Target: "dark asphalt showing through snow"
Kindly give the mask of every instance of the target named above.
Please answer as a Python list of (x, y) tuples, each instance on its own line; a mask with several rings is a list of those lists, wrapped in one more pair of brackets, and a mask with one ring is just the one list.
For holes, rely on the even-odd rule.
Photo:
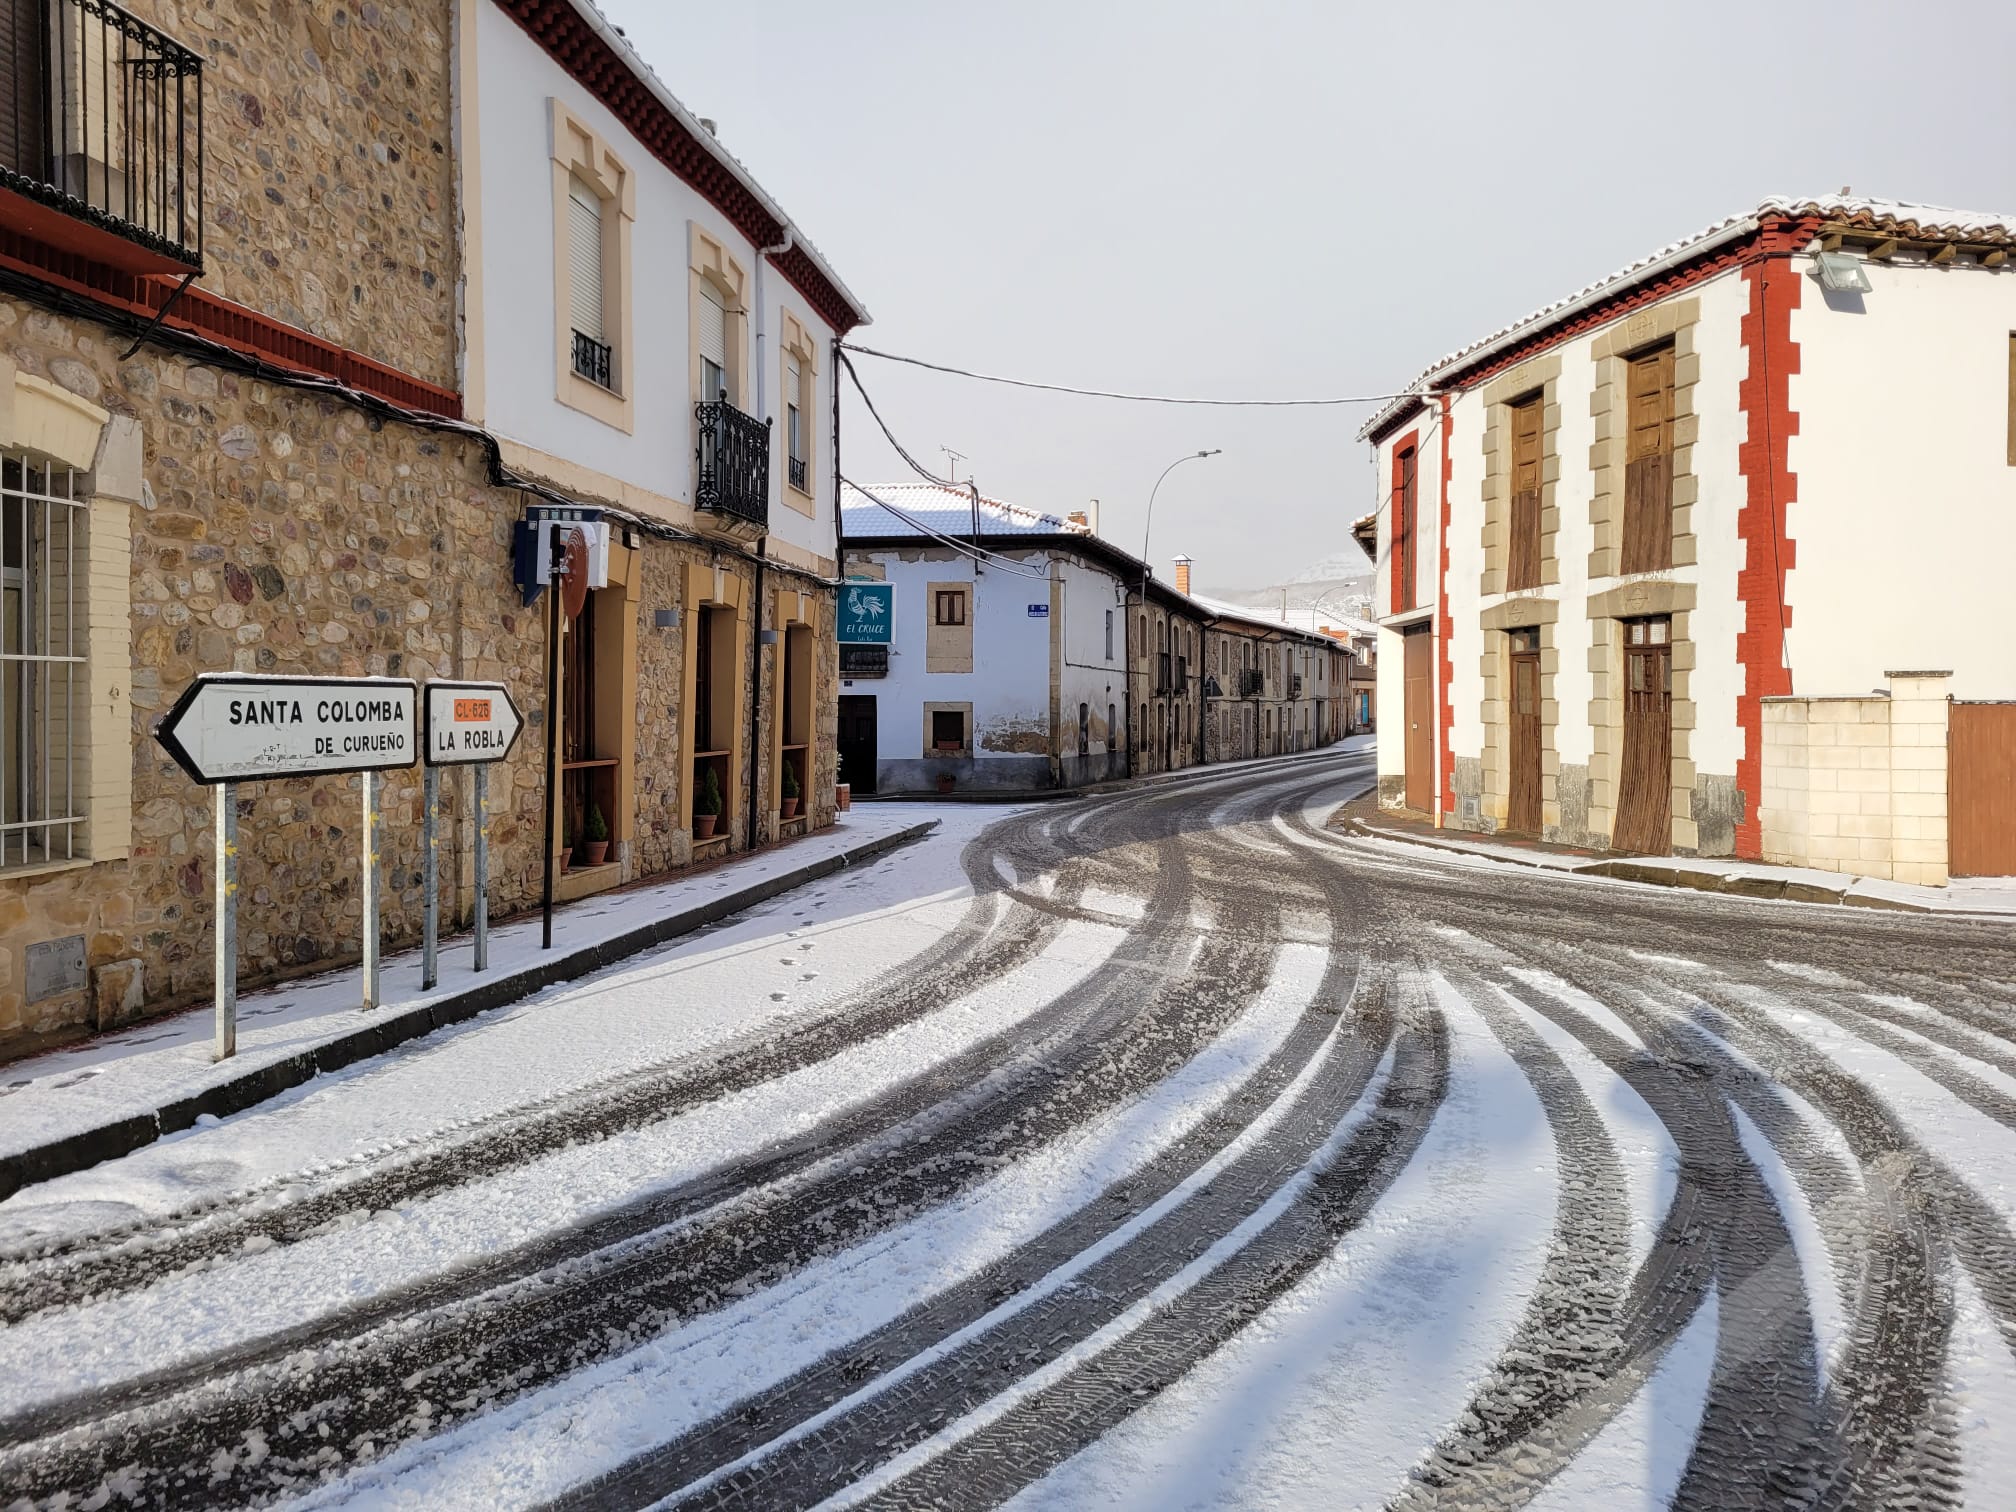
[[(1799, 1025), (1849, 1037), (1975, 1116), (2016, 1129), (2016, 960), (2003, 922), (1761, 903), (1485, 866), (1348, 838), (1322, 821), (1370, 778), (1367, 754), (1193, 777), (1006, 817), (967, 848), (965, 919), (931, 948), (807, 1016), (701, 1057), (512, 1109), (432, 1147), (343, 1172), (281, 1203), (229, 1204), (73, 1237), (52, 1252), (0, 1260), (0, 1321), (60, 1315), (469, 1183), (709, 1105), (922, 1019), (984, 981), (1014, 981), (1073, 920), (1125, 928), (1115, 953), (1014, 1025), (798, 1134), (472, 1264), (106, 1387), (50, 1394), (0, 1420), (0, 1505), (201, 1507), (278, 1501), (442, 1436), (980, 1190), (996, 1173), (1160, 1085), (1206, 1049), (1268, 988), (1283, 940), (1328, 937), (1322, 982), (1306, 1012), (1211, 1112), (1090, 1203), (860, 1338), (578, 1483), (551, 1507), (797, 1507), (840, 1496), (886, 1507), (994, 1506), (1137, 1417), (1312, 1275), (1376, 1213), (1452, 1097), (1451, 994), (1503, 1049), (1541, 1108), (1560, 1178), (1536, 1282), (1514, 1306), (1511, 1336), (1458, 1415), (1421, 1425), (1420, 1460), (1393, 1485), (1336, 1487), (1336, 1505), (1521, 1508), (1560, 1476), (1628, 1409), (1711, 1298), (1717, 1320), (1713, 1372), (1670, 1504), (1688, 1510), (1961, 1506), (1965, 1467), (1947, 1371), (1957, 1277), (1964, 1276), (2016, 1350), (2016, 1248), (2005, 1199), (1971, 1184), (1945, 1144)], [(1636, 1261), (1625, 1168), (1590, 1075), (1642, 1098), (1678, 1153), (1672, 1195)], [(1744, 1131), (1768, 1142), (1824, 1239), (1827, 1296), (1815, 1297), (1781, 1201)], [(1831, 1359), (1815, 1343), (1819, 1312), (1846, 1319)]]

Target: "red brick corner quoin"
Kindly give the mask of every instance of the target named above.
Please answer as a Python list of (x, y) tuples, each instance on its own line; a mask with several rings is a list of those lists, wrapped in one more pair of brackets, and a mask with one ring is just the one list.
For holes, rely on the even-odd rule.
[(1785, 601), (1785, 579), (1795, 562), (1795, 547), (1786, 527), (1787, 510), (1797, 497), (1797, 477), (1788, 464), (1788, 445), (1799, 424), (1790, 404), (1790, 378), (1799, 369), (1799, 349), (1791, 334), (1791, 320), (1802, 299), (1802, 278), (1788, 259), (1810, 239), (1813, 227), (1805, 221), (1768, 222), (1741, 272), (1751, 298), (1740, 328), (1749, 366), (1738, 392), (1747, 427), (1738, 455), (1746, 492), (1738, 514), (1738, 536), (1744, 551), (1737, 584), (1742, 613), (1736, 652), (1743, 678), (1738, 700), (1738, 722), (1744, 738), (1736, 773), (1743, 806), (1734, 837), (1737, 858), (1761, 859), (1762, 698), (1790, 694), (1793, 683), (1783, 650), (1792, 612)]

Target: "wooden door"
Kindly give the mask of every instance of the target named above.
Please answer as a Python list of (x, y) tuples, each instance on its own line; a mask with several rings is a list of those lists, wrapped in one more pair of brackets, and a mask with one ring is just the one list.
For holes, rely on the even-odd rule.
[(1511, 631), (1510, 769), (1507, 827), (1514, 831), (1537, 835), (1541, 828), (1541, 742), (1539, 633), (1536, 628)]
[(1633, 358), (1627, 364), (1628, 417), (1624, 524), (1620, 571), (1627, 574), (1672, 567), (1672, 466), (1674, 390), (1674, 350), (1670, 345)]
[(1424, 813), (1432, 812), (1433, 775), (1433, 714), (1432, 681), (1433, 640), (1429, 625), (1410, 626), (1403, 634), (1406, 731), (1403, 750), (1405, 773), (1405, 801), (1408, 808)]
[(1949, 736), (1949, 873), (1954, 876), (2016, 876), (2016, 703), (1955, 703), (1951, 705)]
[(1541, 518), (1543, 394), (1537, 393), (1511, 407), (1513, 455), (1511, 512), (1506, 584), (1508, 590), (1536, 588), (1541, 584)]
[(844, 695), (839, 698), (837, 746), (841, 761), (840, 780), (847, 783), (854, 794), (873, 794), (876, 790), (877, 741), (876, 698), (872, 695)]
[(1613, 848), (1624, 852), (1666, 854), (1671, 848), (1671, 670), (1670, 618), (1662, 616), (1624, 621), (1625, 692), (1623, 753)]

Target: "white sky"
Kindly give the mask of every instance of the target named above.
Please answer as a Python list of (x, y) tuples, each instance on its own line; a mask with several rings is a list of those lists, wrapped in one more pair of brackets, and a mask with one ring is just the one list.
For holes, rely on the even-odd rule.
[[(719, 132), (873, 312), (863, 343), (978, 370), (1095, 387), (1222, 398), (1391, 393), (1437, 356), (1770, 193), (1858, 192), (1984, 210), (2016, 211), (2016, 5), (2004, 0), (1749, 0), (1688, 5), (1588, 4), (1111, 3), (779, 0), (739, 5), (599, 0), (681, 99)], [(1351, 546), (1345, 528), (1374, 498), (1366, 453), (1352, 438), (1368, 409), (1229, 412), (1034, 395), (855, 358), (886, 419), (920, 460), (942, 467), (950, 445), (989, 493), (1058, 513), (1101, 499), (1103, 533), (1138, 551), (1149, 486), (1173, 457), (1208, 446), (1225, 454), (1172, 473), (1156, 504), (1151, 557), (1192, 554), (1200, 592), (1277, 582)], [(843, 469), (868, 484), (907, 476), (857, 402), (843, 413)]]

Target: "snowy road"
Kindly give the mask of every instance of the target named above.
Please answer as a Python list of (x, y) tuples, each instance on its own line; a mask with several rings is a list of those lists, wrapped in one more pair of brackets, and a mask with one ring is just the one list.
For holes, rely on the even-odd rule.
[(1370, 781), (1369, 754), (1175, 781), (1085, 803), (950, 812), (943, 837), (662, 951), (0, 1205), (0, 1506), (712, 1507), (1323, 1508), (2001, 1508), (2016, 1484), (2016, 961), (2006, 923), (1755, 902), (1532, 872), (1346, 837), (1324, 821)]

